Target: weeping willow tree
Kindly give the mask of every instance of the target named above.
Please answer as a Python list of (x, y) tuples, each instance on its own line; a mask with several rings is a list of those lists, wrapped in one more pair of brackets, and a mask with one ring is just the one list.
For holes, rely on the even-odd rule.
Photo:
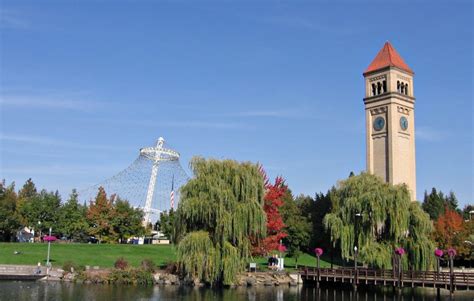
[(430, 238), (432, 230), (432, 225), (428, 215), (423, 211), (417, 202), (412, 202), (408, 191), (405, 185), (393, 185), (385, 183), (374, 175), (363, 173), (360, 175), (351, 177), (338, 183), (337, 187), (331, 193), (332, 211), (325, 216), (324, 221), (325, 228), (329, 231), (333, 244), (340, 247), (341, 255), (345, 260), (352, 259), (354, 255), (354, 246), (358, 245), (358, 260), (370, 266), (380, 268), (391, 268), (394, 248), (403, 247), (408, 254), (402, 258), (404, 268), (411, 267), (418, 270), (424, 270), (430, 268), (434, 261), (433, 255), (434, 245)]
[(219, 161), (211, 159), (207, 160), (198, 157), (192, 159), (190, 166), (194, 174), (194, 178), (181, 188), (181, 198), (175, 219), (175, 243), (177, 243), (177, 259), (180, 268), (185, 274), (212, 284), (223, 284), (228, 285), (234, 283), (237, 274), (243, 270), (250, 256), (250, 237), (261, 238), (266, 232), (266, 220), (263, 208), (264, 180), (256, 165), (249, 163), (240, 163), (230, 160)]

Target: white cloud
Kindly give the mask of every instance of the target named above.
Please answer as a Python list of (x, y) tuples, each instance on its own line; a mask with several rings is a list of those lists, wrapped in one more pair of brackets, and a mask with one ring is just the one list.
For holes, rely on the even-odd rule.
[[(71, 148), (80, 149), (103, 150), (130, 150), (131, 148), (118, 147), (113, 145), (101, 145), (86, 143), (77, 143), (69, 141), (59, 140), (53, 138), (41, 136), (17, 135), (12, 135), (0, 133), (0, 141), (7, 141), (21, 143), (25, 144), (42, 145), (57, 147)], [(2, 146), (2, 150), (6, 147)]]
[(418, 126), (415, 132), (416, 138), (422, 140), (432, 142), (439, 141), (443, 140), (446, 134), (445, 132), (428, 127), (420, 126)]
[(5, 9), (0, 9), (0, 28), (5, 29), (7, 28), (12, 29), (23, 29), (28, 28), (30, 27), (30, 23), (14, 11)]
[(26, 96), (6, 95), (0, 95), (0, 106), (5, 106), (27, 108), (35, 108), (72, 110), (87, 111), (91, 111), (96, 109), (102, 106), (103, 104), (98, 102), (92, 101), (87, 101), (75, 100), (59, 97), (52, 96), (50, 97)]

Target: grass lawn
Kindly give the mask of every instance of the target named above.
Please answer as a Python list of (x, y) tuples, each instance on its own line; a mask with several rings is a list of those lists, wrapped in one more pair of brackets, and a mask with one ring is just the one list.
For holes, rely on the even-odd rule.
[[(133, 266), (138, 266), (143, 259), (150, 259), (157, 265), (162, 266), (168, 263), (176, 260), (175, 250), (173, 245), (130, 245), (108, 244), (77, 244), (51, 243), (51, 262), (53, 266), (62, 267), (63, 263), (67, 261), (72, 261), (79, 265), (98, 266), (102, 268), (112, 268), (117, 258), (123, 257)], [(47, 243), (0, 243), (0, 264), (14, 264), (35, 265), (39, 262), (45, 263), (47, 255)], [(303, 254), (298, 260), (298, 265), (316, 266), (316, 258), (309, 254)], [(253, 262), (257, 262), (259, 270), (267, 270), (267, 257), (254, 258)], [(286, 257), (285, 260), (285, 265), (289, 270), (294, 269), (295, 259)], [(330, 263), (321, 259), (320, 267), (329, 267)], [(20, 252), (20, 254), (14, 255), (15, 251)]]
[[(72, 261), (79, 265), (99, 266), (105, 268), (113, 267), (115, 260), (120, 257), (124, 257), (132, 266), (138, 266), (143, 259), (151, 259), (156, 265), (165, 265), (167, 262), (175, 260), (175, 254), (174, 247), (170, 245), (130, 245), (108, 244), (75, 244), (51, 243), (51, 251), (50, 260), (53, 266), (62, 267), (63, 263), (67, 261)], [(16, 264), (35, 265), (39, 262), (45, 263), (47, 256), (47, 243), (0, 243), (0, 264)], [(13, 254), (16, 251), (21, 253), (17, 255)]]

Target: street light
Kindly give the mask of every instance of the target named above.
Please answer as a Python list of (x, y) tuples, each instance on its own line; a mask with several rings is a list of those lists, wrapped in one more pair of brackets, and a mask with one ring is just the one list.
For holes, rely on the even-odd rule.
[[(49, 275), (50, 261), (50, 251), (51, 239), (48, 239), (48, 246), (47, 261), (46, 266), (47, 264), (48, 273)], [(52, 233), (52, 229), (50, 226), (49, 231), (49, 236), (50, 238)]]
[(357, 264), (358, 250), (357, 246), (354, 246), (354, 268), (357, 269)]
[(41, 234), (42, 236), (41, 227), (41, 221), (38, 221), (39, 235), (39, 242), (41, 242)]

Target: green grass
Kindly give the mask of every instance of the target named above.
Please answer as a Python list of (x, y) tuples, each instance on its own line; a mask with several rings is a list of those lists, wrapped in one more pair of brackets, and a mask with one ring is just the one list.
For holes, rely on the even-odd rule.
[[(176, 261), (176, 256), (174, 246), (170, 245), (130, 245), (108, 244), (77, 244), (51, 243), (51, 262), (53, 266), (62, 267), (63, 263), (67, 261), (72, 261), (79, 265), (98, 266), (102, 268), (111, 268), (118, 257), (123, 257), (133, 266), (138, 266), (143, 259), (150, 259), (159, 266), (165, 265), (169, 262)], [(47, 255), (47, 243), (0, 243), (0, 264), (4, 264), (35, 265), (39, 262), (45, 263)], [(316, 258), (309, 254), (303, 254), (298, 260), (298, 265), (316, 266)], [(258, 270), (267, 270), (267, 257), (259, 257), (252, 260), (258, 264)], [(294, 258), (285, 257), (285, 268), (292, 270), (295, 266), (295, 262)], [(321, 267), (329, 267), (330, 263), (322, 259), (320, 263)], [(20, 252), (20, 254), (14, 255), (15, 251)]]
[[(298, 266), (303, 266), (301, 265), (316, 267), (317, 263), (316, 257), (306, 253), (303, 253), (298, 259)], [(255, 258), (255, 261), (258, 265), (258, 269), (261, 270), (266, 270), (267, 268), (267, 263), (268, 257), (258, 257), (260, 258)], [(285, 257), (284, 260), (284, 264), (286, 269), (293, 270), (295, 269), (295, 259), (290, 257)], [(320, 267), (330, 267), (330, 262), (329, 262), (322, 259), (320, 261)]]
[[(72, 261), (79, 265), (99, 266), (105, 268), (113, 267), (115, 260), (120, 257), (124, 257), (132, 266), (138, 266), (143, 259), (151, 259), (156, 265), (164, 265), (168, 262), (175, 260), (175, 254), (174, 247), (170, 245), (138, 245), (98, 244), (68, 244), (52, 243), (50, 256), (52, 265), (58, 267), (62, 267), (63, 263), (67, 261)], [(0, 264), (14, 264), (35, 265), (39, 262), (46, 263), (47, 253), (47, 243), (0, 243)], [(13, 254), (16, 251), (21, 253), (17, 255)]]

